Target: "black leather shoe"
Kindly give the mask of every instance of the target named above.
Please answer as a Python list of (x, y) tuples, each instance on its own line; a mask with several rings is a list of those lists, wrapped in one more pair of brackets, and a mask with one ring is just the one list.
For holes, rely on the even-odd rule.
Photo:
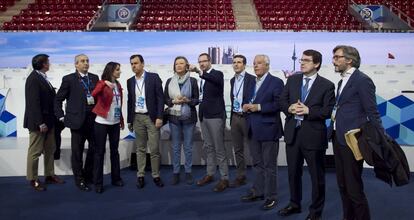
[(86, 191), (87, 192), (91, 190), (85, 182), (86, 181), (81, 180), (83, 181), (81, 181), (77, 184), (76, 184), (78, 188), (82, 191)]
[(32, 187), (34, 190), (39, 191), (46, 191), (46, 189), (45, 185), (44, 185), (38, 180), (31, 180), (29, 183)]
[(154, 182), (157, 187), (163, 187), (164, 185), (164, 184), (161, 179), (160, 177), (157, 177), (153, 179)]
[(289, 205), (283, 208), (278, 211), (278, 215), (283, 216), (288, 216), (294, 214), (299, 213), (301, 212), (301, 208), (295, 207), (291, 205)]
[(142, 188), (145, 186), (145, 182), (144, 177), (138, 177), (137, 180), (137, 185), (136, 183), (137, 188), (141, 189)]
[(104, 192), (104, 189), (102, 185), (96, 185), (95, 188), (95, 192), (100, 194)]
[(261, 208), (264, 210), (269, 210), (273, 209), (276, 205), (277, 204), (276, 200), (272, 199), (266, 199), (266, 200), (262, 206)]
[(116, 181), (112, 181), (112, 185), (120, 187), (124, 186), (124, 183), (122, 179)]
[(260, 200), (264, 200), (264, 196), (262, 195), (257, 195), (252, 191), (250, 189), (249, 193), (241, 197), (241, 201), (244, 202), (252, 202)]
[(309, 214), (306, 218), (305, 220), (321, 220), (322, 219), (320, 215), (318, 215), (312, 214), (314, 215), (310, 214)]

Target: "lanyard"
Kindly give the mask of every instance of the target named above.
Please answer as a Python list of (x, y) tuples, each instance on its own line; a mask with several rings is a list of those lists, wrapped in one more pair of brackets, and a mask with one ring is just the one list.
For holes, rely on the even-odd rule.
[(145, 84), (145, 79), (146, 75), (144, 71), (144, 76), (142, 77), (143, 79), (142, 85), (140, 89), (138, 85), (138, 81), (136, 78), (136, 87), (138, 90), (141, 96), (142, 96), (143, 88)]
[(119, 97), (120, 95), (118, 91), (118, 88), (115, 84), (115, 87), (113, 89), (113, 93), (116, 99), (116, 105), (119, 106)]
[[(237, 99), (242, 87), (244, 83), (244, 76), (243, 78), (240, 85), (238, 90), (236, 91), (235, 98)], [(233, 94), (234, 96), (234, 92), (233, 90)]]
[(89, 76), (86, 76), (87, 80), (87, 85), (81, 77), (80, 78), (81, 83), (82, 81), (83, 86), (88, 92), (89, 95), (90, 93), (90, 88), (89, 90), (90, 86), (90, 83)]

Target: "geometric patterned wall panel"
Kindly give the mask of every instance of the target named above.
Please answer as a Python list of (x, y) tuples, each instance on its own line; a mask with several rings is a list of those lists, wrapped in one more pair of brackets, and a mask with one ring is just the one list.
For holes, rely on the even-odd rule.
[(397, 141), (401, 145), (409, 145), (414, 147), (414, 101), (407, 97), (403, 95), (399, 95), (399, 96), (386, 100), (381, 97), (377, 96), (377, 103), (378, 109), (380, 113), (383, 125), (387, 133)]
[(5, 110), (6, 97), (4, 95), (0, 94), (0, 137), (15, 137), (17, 136), (16, 123), (16, 116)]
[(17, 136), (16, 125), (16, 116), (7, 111), (3, 111), (1, 114), (0, 119), (0, 137), (15, 137)]

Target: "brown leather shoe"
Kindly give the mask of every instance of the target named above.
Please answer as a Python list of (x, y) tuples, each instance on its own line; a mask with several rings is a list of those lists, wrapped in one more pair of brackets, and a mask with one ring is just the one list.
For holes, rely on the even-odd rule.
[(34, 189), (37, 191), (46, 191), (46, 187), (37, 179), (38, 180), (32, 180), (31, 179), (30, 184), (33, 188)]
[(207, 175), (205, 176), (201, 179), (197, 181), (197, 185), (199, 186), (203, 186), (210, 183), (214, 181), (214, 177), (212, 176)]
[(218, 183), (213, 189), (214, 192), (221, 192), (225, 190), (225, 189), (229, 187), (229, 181), (227, 180), (220, 180)]
[(237, 177), (231, 184), (230, 182), (230, 187), (234, 188), (239, 187), (246, 184), (246, 176), (241, 176)]
[(64, 184), (65, 182), (64, 180), (55, 175), (51, 176), (47, 176), (45, 179), (45, 183), (48, 184)]

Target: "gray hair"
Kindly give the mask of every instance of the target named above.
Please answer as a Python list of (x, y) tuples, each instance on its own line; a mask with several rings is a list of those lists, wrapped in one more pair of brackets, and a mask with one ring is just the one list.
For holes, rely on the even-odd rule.
[(79, 57), (83, 56), (88, 57), (86, 54), (79, 54), (75, 56), (74, 60), (75, 64), (77, 64)]
[(345, 58), (352, 60), (351, 66), (357, 68), (359, 68), (361, 63), (361, 59), (359, 53), (357, 49), (351, 46), (343, 45), (338, 45), (333, 49), (333, 53), (334, 53), (338, 50), (341, 49)]
[(264, 54), (259, 54), (255, 56), (255, 58), (259, 57), (263, 57), (265, 61), (265, 62), (269, 67), (270, 65), (270, 60), (269, 56), (268, 56)]

